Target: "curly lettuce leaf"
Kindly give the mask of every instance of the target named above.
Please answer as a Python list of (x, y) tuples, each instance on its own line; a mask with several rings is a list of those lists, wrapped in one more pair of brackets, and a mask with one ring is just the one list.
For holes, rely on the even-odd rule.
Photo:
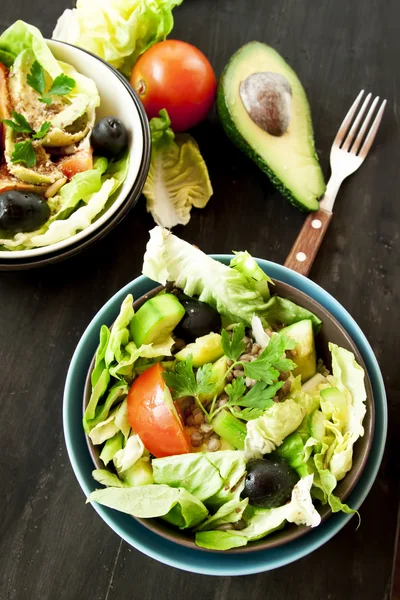
[(213, 192), (207, 168), (196, 141), (189, 134), (179, 134), (175, 135), (170, 127), (170, 121), (166, 109), (160, 111), (160, 118), (153, 118), (150, 122), (150, 127), (152, 142), (151, 162), (146, 182), (143, 189), (147, 202), (147, 211), (151, 213), (155, 222), (160, 226), (170, 228), (180, 224), (185, 225), (189, 222), (192, 205), (198, 208), (204, 208)]
[[(303, 524), (312, 527), (318, 526), (321, 520), (320, 516), (313, 505), (310, 492), (314, 476), (310, 475), (299, 480), (293, 489), (290, 502), (277, 508), (267, 509), (248, 507), (242, 515), (247, 525), (243, 530), (225, 532), (220, 530), (208, 531), (199, 531), (196, 535), (195, 541), (198, 546), (216, 550), (225, 550), (243, 545), (250, 541), (257, 540), (283, 527), (286, 522), (291, 522), (299, 525)], [(245, 540), (244, 544), (240, 544), (240, 540)]]
[(18, 20), (1, 34), (0, 39), (0, 51), (7, 59), (9, 63), (12, 55), (14, 61), (17, 56), (22, 52), (26, 50), (32, 50), (35, 55), (37, 60), (50, 75), (54, 79), (63, 72), (59, 64), (48, 47), (46, 42), (41, 33), (37, 28), (20, 20)]
[(289, 300), (289, 299), (278, 296), (273, 296), (267, 303), (264, 311), (261, 316), (271, 325), (280, 324), (284, 323), (287, 326), (302, 320), (311, 320), (313, 324), (314, 332), (318, 333), (322, 325), (322, 321), (313, 313)]
[(242, 322), (250, 326), (253, 315), (262, 315), (266, 305), (260, 293), (250, 288), (246, 277), (238, 271), (227, 266), (211, 258), (190, 244), (180, 239), (167, 230), (158, 226), (151, 230), (150, 237), (144, 258), (143, 273), (151, 279), (164, 285), (169, 281), (174, 281), (176, 286), (180, 288), (189, 296), (198, 296), (199, 300), (207, 303), (216, 308), (223, 317), (232, 323)]
[(244, 275), (249, 280), (249, 285), (259, 292), (262, 296), (264, 300), (268, 300), (270, 297), (269, 283), (273, 285), (272, 281), (268, 276), (258, 265), (255, 259), (246, 251), (240, 251), (238, 252), (234, 252), (235, 256), (230, 262), (230, 266), (236, 269)]
[(95, 502), (139, 518), (149, 518), (162, 517), (170, 523), (183, 529), (196, 526), (208, 516), (208, 510), (201, 501), (182, 487), (174, 488), (164, 484), (158, 485), (151, 484), (142, 486), (126, 487), (112, 487), (96, 490), (88, 496), (87, 502)]
[(247, 423), (247, 433), (245, 441), (245, 452), (247, 458), (260, 458), (264, 455), (272, 452), (282, 444), (283, 440), (297, 429), (303, 420), (305, 413), (305, 409), (293, 400), (289, 398), (283, 402), (275, 403), (265, 411), (263, 415)]
[(139, 56), (155, 43), (164, 40), (172, 29), (174, 23), (172, 13), (173, 8), (181, 4), (182, 0), (113, 0), (98, 0), (94, 9), (92, 0), (77, 0), (75, 9), (66, 9), (59, 19), (52, 35), (53, 39), (64, 41), (88, 50), (111, 64), (129, 77), (133, 66)]

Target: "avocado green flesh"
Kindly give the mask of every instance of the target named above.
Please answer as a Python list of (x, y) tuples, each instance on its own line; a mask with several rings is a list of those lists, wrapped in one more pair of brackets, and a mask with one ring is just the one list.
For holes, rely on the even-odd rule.
[(315, 375), (317, 371), (317, 366), (315, 345), (312, 322), (307, 319), (293, 324), (281, 330), (284, 333), (291, 339), (295, 340), (297, 343), (295, 350), (297, 354), (291, 359), (296, 363), (297, 367), (293, 372), (294, 376), (302, 375), (300, 376), (303, 383)]
[[(235, 144), (254, 161), (270, 178), (273, 183), (292, 204), (304, 211), (313, 211), (319, 208), (318, 200), (325, 192), (325, 181), (315, 151), (310, 109), (304, 89), (295, 73), (278, 53), (270, 47), (259, 42), (250, 42), (235, 53), (226, 67), (219, 83), (217, 98), (217, 106), (220, 119), (225, 131)], [(292, 88), (292, 104), (290, 121), (286, 133), (279, 137), (271, 135), (254, 123), (243, 104), (239, 91), (241, 82), (250, 75), (259, 72), (278, 72), (286, 78)]]

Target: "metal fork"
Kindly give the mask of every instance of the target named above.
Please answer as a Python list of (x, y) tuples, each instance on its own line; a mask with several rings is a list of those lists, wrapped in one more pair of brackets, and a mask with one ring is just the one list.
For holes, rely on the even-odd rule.
[(333, 215), (332, 211), (337, 194), (344, 179), (356, 171), (364, 161), (373, 143), (381, 121), (387, 100), (383, 100), (372, 124), (368, 131), (369, 125), (376, 109), (379, 99), (378, 95), (373, 101), (363, 122), (361, 122), (371, 100), (371, 94), (367, 95), (356, 116), (357, 111), (365, 91), (361, 90), (342, 123), (334, 140), (330, 153), (331, 175), (318, 211), (309, 214), (285, 262), (285, 266), (307, 276), (310, 270), (327, 229)]

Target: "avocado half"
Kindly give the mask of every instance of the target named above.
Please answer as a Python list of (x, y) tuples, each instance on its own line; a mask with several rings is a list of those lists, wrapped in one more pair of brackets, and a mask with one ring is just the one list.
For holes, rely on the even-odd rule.
[[(274, 49), (263, 43), (254, 41), (243, 46), (233, 55), (220, 78), (217, 95), (217, 110), (223, 127), (228, 137), (266, 173), (276, 187), (294, 206), (304, 211), (314, 211), (319, 209), (319, 199), (325, 192), (325, 183), (315, 150), (310, 109), (304, 89), (296, 74), (279, 54)], [(279, 136), (269, 134), (254, 122), (245, 108), (240, 93), (240, 85), (250, 74), (265, 73), (278, 73), (286, 78), (291, 87), (292, 95), (290, 120), (286, 132)]]

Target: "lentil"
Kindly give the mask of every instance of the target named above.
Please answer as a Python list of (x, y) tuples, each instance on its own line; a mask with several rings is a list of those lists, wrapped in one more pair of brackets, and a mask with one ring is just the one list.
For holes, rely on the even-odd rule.
[(193, 447), (197, 447), (201, 445), (203, 442), (203, 434), (199, 431), (197, 430), (191, 434), (190, 439), (191, 444)]

